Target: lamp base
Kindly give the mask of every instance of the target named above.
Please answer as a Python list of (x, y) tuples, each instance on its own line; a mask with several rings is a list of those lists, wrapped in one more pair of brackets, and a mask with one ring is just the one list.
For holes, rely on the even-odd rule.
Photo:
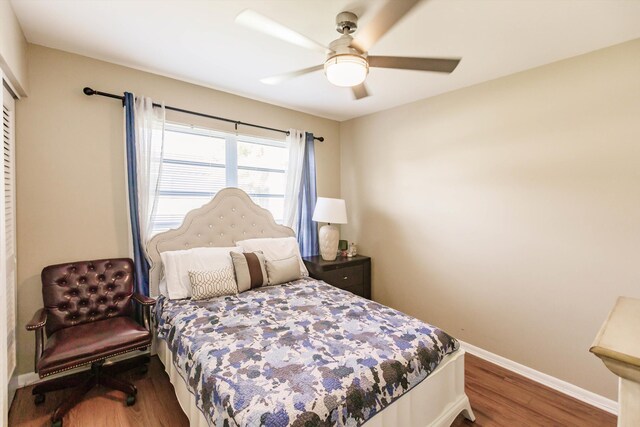
[(330, 224), (322, 226), (319, 231), (319, 243), (321, 256), (323, 260), (327, 261), (331, 261), (336, 260), (339, 241), (339, 233), (338, 228)]

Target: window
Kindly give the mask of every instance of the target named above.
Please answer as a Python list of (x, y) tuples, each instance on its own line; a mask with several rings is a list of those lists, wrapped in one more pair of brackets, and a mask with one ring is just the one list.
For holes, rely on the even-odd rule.
[[(15, 177), (15, 101), (7, 87), (3, 87), (3, 77), (0, 69), (0, 104), (2, 108), (2, 117), (1, 121), (2, 133), (2, 171), (0, 175), (0, 246), (0, 284), (0, 300), (6, 312), (0, 314), (4, 319), (0, 321), (0, 325), (6, 322), (6, 329), (2, 328), (7, 333), (6, 337), (0, 337), (2, 345), (6, 348), (6, 366), (0, 366), (0, 370), (7, 374), (6, 378), (11, 378), (16, 366), (16, 313), (17, 291), (16, 282), (16, 268)], [(10, 385), (9, 390), (13, 390)]]
[(218, 191), (226, 187), (238, 187), (247, 192), (254, 202), (270, 211), (278, 223), (282, 223), (284, 214), (284, 198), (288, 157), (288, 148), (284, 141), (238, 135), (175, 124), (167, 124), (165, 128), (164, 153), (157, 210), (153, 225), (153, 234), (180, 226), (187, 212), (209, 202)]

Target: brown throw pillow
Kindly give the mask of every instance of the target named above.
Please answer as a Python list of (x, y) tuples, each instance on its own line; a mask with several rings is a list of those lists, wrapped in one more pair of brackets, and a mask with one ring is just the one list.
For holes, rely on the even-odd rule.
[(268, 283), (268, 278), (265, 263), (264, 254), (260, 251), (254, 252), (242, 253), (230, 252), (234, 267), (239, 292), (244, 292), (248, 290), (258, 288), (264, 286)]

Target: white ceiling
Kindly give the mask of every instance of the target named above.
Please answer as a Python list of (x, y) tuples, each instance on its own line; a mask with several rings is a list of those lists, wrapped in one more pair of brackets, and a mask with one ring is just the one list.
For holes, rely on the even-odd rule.
[(326, 45), (339, 36), (335, 29), (335, 14), (347, 9), (361, 16), (359, 24), (362, 29), (384, 2), (377, 0), (138, 0), (120, 1), (98, 0), (10, 0), (29, 42), (63, 50), (175, 78), (333, 119), (344, 120), (436, 95), (640, 37), (640, 0), (430, 0), (422, 2), (371, 49), (370, 53), (376, 55), (463, 57), (462, 61), (452, 75), (413, 71), (372, 69), (366, 81), (372, 96), (361, 100), (353, 100), (350, 90), (331, 86), (321, 71), (275, 86), (264, 85), (259, 78), (320, 64), (324, 59), (322, 55), (252, 31), (234, 23), (235, 16), (246, 8), (251, 8)]

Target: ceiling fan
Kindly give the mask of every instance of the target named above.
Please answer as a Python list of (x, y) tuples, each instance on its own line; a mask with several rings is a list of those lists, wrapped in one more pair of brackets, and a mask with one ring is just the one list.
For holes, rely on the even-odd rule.
[(302, 47), (319, 51), (327, 56), (323, 64), (265, 78), (260, 81), (267, 84), (277, 84), (302, 75), (323, 69), (329, 82), (337, 86), (350, 87), (356, 100), (370, 95), (364, 82), (371, 67), (452, 73), (462, 59), (458, 58), (431, 58), (384, 56), (367, 55), (370, 48), (421, 0), (389, 0), (365, 28), (359, 30), (354, 39), (352, 35), (356, 30), (358, 18), (354, 13), (346, 11), (339, 13), (336, 18), (337, 30), (341, 35), (327, 47), (257, 12), (250, 9), (245, 10), (236, 17), (236, 22), (252, 29)]

